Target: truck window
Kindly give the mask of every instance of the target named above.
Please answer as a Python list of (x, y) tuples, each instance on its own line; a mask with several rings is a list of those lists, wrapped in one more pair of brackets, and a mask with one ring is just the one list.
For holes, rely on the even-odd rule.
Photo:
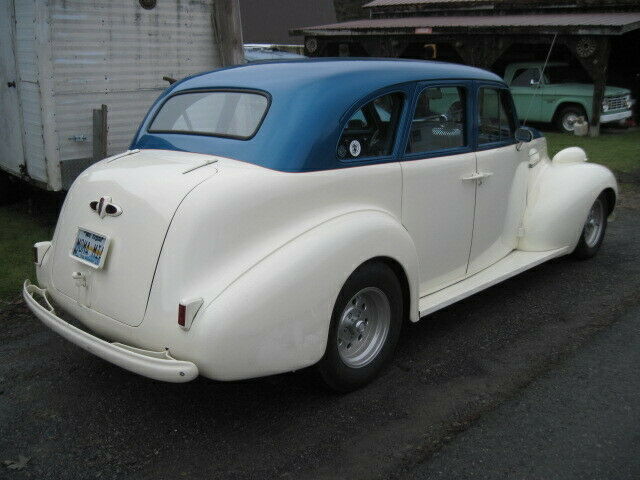
[(538, 68), (520, 68), (515, 71), (511, 84), (511, 86), (530, 86), (532, 82), (539, 83), (540, 79), (540, 72)]
[(465, 127), (465, 90), (460, 87), (431, 87), (424, 90), (418, 98), (411, 126), (406, 153), (419, 153), (435, 151), (465, 146), (466, 142)]
[(515, 129), (514, 120), (514, 116), (512, 112), (509, 91), (487, 87), (483, 87), (479, 90), (478, 135), (478, 145), (500, 142), (505, 142), (513, 139)]

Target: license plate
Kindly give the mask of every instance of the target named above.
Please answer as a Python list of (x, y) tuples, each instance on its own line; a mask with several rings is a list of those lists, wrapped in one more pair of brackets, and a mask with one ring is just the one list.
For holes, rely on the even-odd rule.
[(77, 234), (75, 242), (70, 255), (75, 259), (94, 268), (102, 268), (107, 254), (109, 243), (109, 238), (104, 235), (81, 228), (79, 228)]

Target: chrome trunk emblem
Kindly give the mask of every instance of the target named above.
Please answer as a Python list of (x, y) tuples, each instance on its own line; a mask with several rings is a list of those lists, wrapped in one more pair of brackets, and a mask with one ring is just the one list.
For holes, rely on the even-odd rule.
[(122, 213), (122, 209), (118, 206), (111, 203), (111, 197), (107, 196), (103, 196), (97, 201), (93, 201), (89, 203), (90, 208), (96, 212), (102, 218), (108, 215), (111, 216), (118, 216)]

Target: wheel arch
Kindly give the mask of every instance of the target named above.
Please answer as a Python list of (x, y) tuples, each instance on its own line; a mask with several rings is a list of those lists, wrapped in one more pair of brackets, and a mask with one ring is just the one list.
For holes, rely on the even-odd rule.
[(560, 99), (556, 105), (552, 118), (552, 122), (555, 123), (558, 121), (560, 113), (564, 108), (571, 107), (578, 107), (584, 110), (586, 118), (585, 120), (589, 121), (590, 116), (590, 109), (583, 103), (577, 100), (573, 99)]
[(616, 205), (617, 201), (617, 195), (613, 188), (607, 187), (601, 193), (605, 198), (607, 202), (607, 216), (611, 215)]
[(400, 285), (402, 293), (403, 309), (403, 316), (405, 320), (412, 320), (411, 311), (411, 290), (407, 273), (402, 264), (392, 257), (384, 256), (377, 256), (379, 257), (374, 257), (361, 264), (358, 268), (369, 263), (379, 262), (388, 266), (394, 273)]

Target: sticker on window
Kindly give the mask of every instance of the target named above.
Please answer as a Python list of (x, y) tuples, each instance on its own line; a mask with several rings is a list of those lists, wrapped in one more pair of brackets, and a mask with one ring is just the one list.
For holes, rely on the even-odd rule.
[(351, 140), (349, 147), (349, 151), (353, 158), (354, 157), (358, 157), (360, 154), (362, 150), (360, 142), (357, 140), (353, 140), (352, 142)]

